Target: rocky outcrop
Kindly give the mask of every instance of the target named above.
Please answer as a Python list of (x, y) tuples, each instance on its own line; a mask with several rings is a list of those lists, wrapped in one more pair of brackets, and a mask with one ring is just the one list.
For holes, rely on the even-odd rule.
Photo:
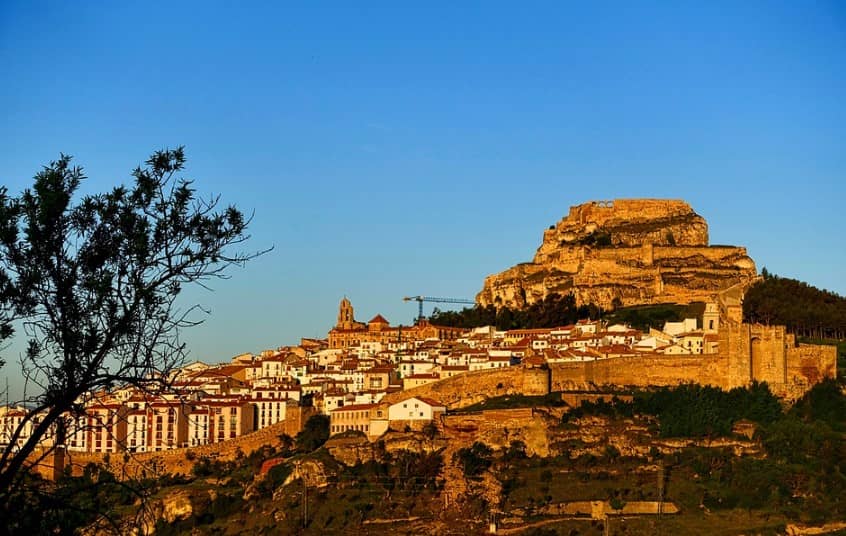
[(704, 300), (723, 289), (754, 279), (756, 272), (755, 264), (743, 247), (708, 245), (708, 225), (684, 200), (624, 199), (604, 202), (591, 202), (572, 207), (567, 216), (544, 232), (543, 241), (532, 260), (486, 278), (483, 288), (475, 300), (480, 304), (521, 308), (554, 293), (563, 294), (573, 293), (579, 304), (592, 302), (607, 309), (617, 302), (624, 305)]
[[(151, 536), (156, 534), (158, 523), (163, 522), (169, 525), (195, 517), (199, 518), (207, 511), (218, 497), (218, 493), (213, 489), (204, 490), (192, 489), (177, 489), (168, 493), (159, 500), (153, 500), (141, 510), (141, 516), (122, 528), (121, 533), (142, 536)], [(114, 534), (109, 530), (105, 532), (97, 532), (97, 534)]]

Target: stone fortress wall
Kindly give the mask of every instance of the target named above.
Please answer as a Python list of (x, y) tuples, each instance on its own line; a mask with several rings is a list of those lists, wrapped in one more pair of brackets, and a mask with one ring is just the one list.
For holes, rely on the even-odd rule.
[(388, 394), (382, 399), (382, 403), (391, 404), (417, 396), (427, 397), (442, 403), (449, 409), (463, 408), (496, 396), (521, 394), (528, 395), (544, 395), (550, 393), (550, 378), (549, 371), (545, 369), (515, 366), (496, 369), (469, 372), (410, 389)]
[[(559, 230), (567, 230), (575, 227), (593, 225), (600, 227), (611, 222), (668, 219), (689, 215), (692, 211), (690, 205), (682, 199), (659, 199), (639, 198), (637, 199), (620, 199), (588, 202), (570, 207), (568, 214), (557, 226)], [(707, 233), (686, 234), (678, 244), (707, 245), (708, 240)]]
[(794, 335), (786, 333), (785, 327), (742, 323), (742, 297), (749, 284), (739, 284), (712, 297), (716, 300), (718, 322), (715, 327), (719, 338), (719, 352), (715, 354), (681, 355), (646, 354), (641, 356), (613, 358), (583, 362), (559, 363), (548, 365), (548, 369), (516, 367), (469, 373), (391, 395), (391, 403), (415, 396), (425, 396), (441, 401), (450, 409), (459, 409), (492, 397), (510, 394), (542, 395), (552, 391), (594, 391), (609, 387), (655, 387), (694, 383), (728, 389), (750, 385), (753, 381), (766, 382), (775, 394), (788, 400), (798, 399), (814, 385), (827, 378), (836, 378), (837, 352), (834, 346), (823, 345), (797, 344)]
[[(595, 391), (609, 388), (673, 386), (688, 383), (695, 383), (729, 389), (766, 381), (775, 394), (788, 400), (797, 399), (820, 380), (836, 377), (836, 348), (832, 346), (814, 345), (791, 346), (793, 337), (784, 335), (782, 326), (745, 326), (741, 329), (729, 331), (726, 336), (736, 338), (733, 353), (689, 355), (658, 355), (612, 358), (593, 361), (550, 364), (547, 369), (516, 367), (468, 373), (390, 395), (385, 400), (392, 403), (416, 396), (429, 397), (440, 401), (451, 410), (463, 408), (493, 397), (513, 394), (542, 395), (554, 391)], [(531, 386), (531, 390), (523, 390), (525, 386)]]

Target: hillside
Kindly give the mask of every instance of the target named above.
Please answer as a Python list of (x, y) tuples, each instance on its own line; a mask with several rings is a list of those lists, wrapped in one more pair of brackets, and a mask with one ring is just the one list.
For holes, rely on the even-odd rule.
[(823, 339), (846, 339), (846, 298), (830, 291), (822, 290), (804, 282), (771, 274), (764, 269), (760, 280), (751, 286), (745, 294), (743, 304), (744, 321), (778, 325), (785, 325), (789, 331), (799, 336)]
[[(785, 534), (787, 525), (837, 523), (846, 518), (846, 453), (844, 440), (846, 401), (838, 385), (829, 381), (816, 387), (790, 410), (784, 410), (763, 384), (728, 392), (695, 386), (634, 393), (626, 400), (586, 402), (572, 409), (547, 405), (551, 399), (509, 398), (495, 410), (456, 413), (424, 432), (390, 432), (374, 443), (354, 431), (306, 447), (302, 437), (280, 450), (269, 448), (227, 463), (198, 458), (190, 475), (120, 485), (103, 468), (92, 467), (84, 476), (59, 483), (59, 495), (73, 508), (81, 508), (74, 517), (58, 517), (49, 509), (16, 521), (37, 523), (34, 533), (61, 524), (82, 523), (91, 504), (107, 509), (117, 528), (143, 527), (157, 535), (270, 534), (416, 534), (479, 533), (485, 530), (492, 511), (496, 513), (501, 532), (506, 533), (567, 534), (602, 534), (607, 523), (615, 534), (665, 533), (670, 534)], [(144, 497), (147, 508), (138, 512), (138, 497)], [(101, 533), (108, 533), (108, 524), (100, 523)]]
[(543, 240), (532, 261), (520, 264), (487, 278), (475, 301), (482, 306), (509, 307), (519, 309), (542, 300), (550, 294), (574, 295), (577, 305), (593, 304), (607, 310), (617, 305), (702, 302), (715, 293), (739, 283), (751, 281), (756, 275), (756, 266), (743, 247), (725, 246), (708, 246), (708, 223), (684, 201), (653, 199), (620, 199), (615, 201), (591, 202), (571, 207), (567, 216), (544, 232)]
[(593, 303), (577, 306), (573, 294), (563, 296), (553, 293), (521, 309), (504, 306), (499, 308), (475, 306), (456, 311), (445, 311), (435, 310), (429, 320), (435, 325), (465, 328), (469, 329), (488, 325), (492, 325), (501, 330), (547, 328), (563, 326), (585, 319), (596, 319), (601, 315), (603, 320), (610, 324), (623, 323), (647, 332), (650, 327), (660, 328), (665, 322), (679, 321), (685, 318), (701, 318), (705, 307), (705, 303), (699, 302), (684, 305), (675, 304), (636, 305), (603, 311)]

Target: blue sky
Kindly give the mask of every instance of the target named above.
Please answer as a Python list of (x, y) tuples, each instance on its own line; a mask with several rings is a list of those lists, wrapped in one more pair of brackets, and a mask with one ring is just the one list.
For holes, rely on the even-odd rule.
[(338, 301), (347, 294), (363, 321), (380, 312), (393, 322), (411, 322), (416, 305), (400, 301), (405, 294), (474, 297), (485, 276), (531, 258), (544, 230), (581, 201), (627, 197), (684, 198), (709, 221), (712, 243), (745, 245), (759, 267), (846, 294), (843, 218), (846, 184), (846, 10), (840, 2), (746, 2), (448, 3), (4, 2), (0, 11), (0, 179), (13, 193), (25, 188), (39, 168), (64, 151), (86, 168), (90, 192), (129, 180), (129, 171), (158, 147), (185, 145), (196, 186), (254, 213), (251, 248), (276, 248), (215, 286), (215, 292), (193, 291), (185, 295), (213, 311), (205, 325), (185, 334), (195, 358), (212, 361), (297, 341), (300, 336), (322, 336), (334, 322)]

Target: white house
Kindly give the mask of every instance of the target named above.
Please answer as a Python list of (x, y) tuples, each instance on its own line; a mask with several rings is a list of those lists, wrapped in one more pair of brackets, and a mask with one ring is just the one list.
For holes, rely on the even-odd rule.
[(440, 414), (446, 412), (446, 407), (442, 404), (432, 399), (421, 397), (414, 397), (391, 405), (388, 409), (388, 417), (389, 421), (430, 421)]
[(687, 318), (679, 322), (666, 322), (662, 330), (665, 333), (672, 336), (676, 336), (686, 332), (696, 331), (697, 327), (697, 318)]
[(399, 370), (401, 377), (405, 377), (430, 371), (435, 365), (434, 363), (426, 361), (402, 361), (399, 365)]

